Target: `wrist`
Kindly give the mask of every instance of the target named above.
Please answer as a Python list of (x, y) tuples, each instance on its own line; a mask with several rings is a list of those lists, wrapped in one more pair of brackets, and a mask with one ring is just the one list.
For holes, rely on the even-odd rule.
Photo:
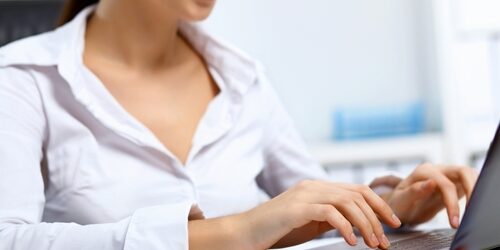
[(245, 227), (241, 232), (244, 232), (245, 236), (241, 236), (247, 241), (245, 246), (249, 246), (253, 249), (266, 249), (270, 248), (283, 237), (288, 233), (293, 230), (293, 228), (286, 214), (286, 210), (270, 209), (272, 208), (265, 203), (260, 206), (239, 215), (239, 217)]
[(233, 216), (224, 217), (221, 223), (221, 227), (225, 234), (228, 239), (232, 239), (232, 246), (234, 243), (235, 249), (257, 249), (255, 246), (254, 235), (253, 233), (251, 219), (249, 219), (247, 213), (240, 213), (242, 214), (231, 215)]
[(210, 219), (192, 220), (188, 222), (189, 238), (189, 249), (256, 249), (249, 245), (248, 235), (245, 231), (245, 225), (240, 215), (232, 215), (230, 216), (222, 217)]

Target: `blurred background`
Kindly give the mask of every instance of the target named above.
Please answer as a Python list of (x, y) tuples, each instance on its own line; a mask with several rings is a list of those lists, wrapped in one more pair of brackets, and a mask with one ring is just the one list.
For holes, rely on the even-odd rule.
[(251, 0), (220, 1), (214, 13), (203, 25), (223, 39), (234, 44), (262, 62), (281, 98), (317, 160), (321, 162), (331, 174), (332, 179), (337, 180), (365, 183), (382, 172), (394, 170), (406, 174), (421, 162), (450, 163), (480, 167), (500, 117), (500, 15), (500, 1), (490, 0), (348, 0)]
[[(406, 174), (421, 162), (448, 163), (481, 167), (487, 149), (500, 119), (500, 14), (500, 1), (492, 0), (303, 0), (220, 0), (212, 16), (201, 24), (217, 36), (243, 50), (263, 64), (278, 93), (314, 156), (330, 174), (332, 179), (346, 182), (365, 183), (388, 170)], [(0, 45), (20, 38), (53, 29), (62, 1), (0, 1)]]

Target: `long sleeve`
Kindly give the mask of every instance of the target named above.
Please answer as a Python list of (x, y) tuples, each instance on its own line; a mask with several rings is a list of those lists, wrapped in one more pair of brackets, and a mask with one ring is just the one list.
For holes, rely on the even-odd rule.
[(41, 222), (45, 202), (43, 178), (41, 172), (41, 161), (43, 157), (43, 147), (46, 136), (46, 120), (44, 115), (42, 99), (34, 80), (28, 71), (20, 67), (0, 67), (0, 250), (35, 249), (140, 249), (188, 249), (187, 224), (188, 216), (192, 203), (185, 201), (170, 204), (138, 209), (130, 216), (114, 223), (86, 225), (80, 225), (73, 223), (45, 223)]
[(301, 137), (297, 131), (291, 119), (285, 110), (278, 97), (264, 75), (259, 79), (261, 79), (269, 109), (268, 122), (265, 139), (265, 155), (267, 164), (263, 171), (258, 178), (259, 184), (269, 195), (275, 196), (289, 188), (301, 180), (308, 179), (327, 179), (326, 173), (317, 162), (316, 163), (309, 153)]

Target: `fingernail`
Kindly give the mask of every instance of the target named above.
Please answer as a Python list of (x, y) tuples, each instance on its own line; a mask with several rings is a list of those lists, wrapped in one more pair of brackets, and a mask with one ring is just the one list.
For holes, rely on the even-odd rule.
[(453, 226), (457, 228), (459, 225), (459, 217), (457, 216), (453, 216), (452, 221)]
[(390, 246), (390, 243), (388, 239), (384, 233), (381, 238), (382, 243), (382, 247), (387, 248), (391, 247)]
[(393, 221), (398, 225), (400, 226), (402, 223), (398, 217), (394, 214), (392, 216)]
[(373, 242), (376, 246), (380, 245), (380, 243), (377, 238), (375, 234), (373, 233), (372, 232), (371, 238), (372, 244)]
[(350, 237), (350, 241), (352, 245), (356, 245), (357, 243), (357, 238), (355, 234), (353, 233), (351, 233)]

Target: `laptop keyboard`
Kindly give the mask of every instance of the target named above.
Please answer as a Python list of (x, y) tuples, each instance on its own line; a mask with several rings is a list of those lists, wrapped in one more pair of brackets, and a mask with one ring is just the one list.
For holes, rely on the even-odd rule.
[(438, 230), (423, 234), (414, 238), (407, 239), (395, 242), (391, 242), (390, 250), (398, 249), (411, 250), (425, 250), (434, 249), (449, 248), (455, 234), (455, 230)]

